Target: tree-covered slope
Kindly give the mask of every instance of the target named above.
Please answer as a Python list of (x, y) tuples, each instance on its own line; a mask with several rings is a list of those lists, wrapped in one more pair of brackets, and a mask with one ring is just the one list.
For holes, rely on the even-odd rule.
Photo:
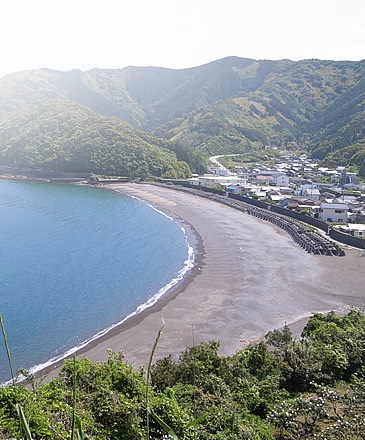
[(321, 159), (336, 150), (356, 144), (364, 139), (364, 126), (365, 62), (306, 60), (295, 62), (289, 60), (273, 61), (229, 57), (196, 67), (178, 70), (154, 67), (130, 67), (112, 70), (95, 69), (85, 72), (77, 70), (62, 72), (45, 69), (17, 73), (0, 78), (0, 117), (28, 106), (35, 106), (60, 98), (71, 100), (105, 116), (114, 116), (151, 135), (164, 138), (204, 154), (242, 152), (266, 145), (307, 148), (317, 158)]
[(354, 165), (359, 168), (359, 173), (362, 178), (365, 178), (365, 139), (347, 147), (337, 149), (329, 153), (324, 157), (323, 164), (329, 167), (336, 167), (338, 163), (347, 166)]
[[(244, 68), (231, 68), (234, 73), (242, 78), (241, 87), (234, 97), (227, 97), (174, 119), (159, 127), (154, 133), (170, 138), (179, 139), (183, 142), (199, 146), (204, 142), (212, 152), (238, 152), (265, 145), (288, 146), (292, 145), (309, 148), (317, 158), (317, 150), (323, 141), (331, 139), (339, 149), (349, 142), (349, 137), (340, 136), (348, 125), (353, 138), (363, 139), (363, 126), (358, 122), (363, 120), (364, 70), (364, 63), (339, 62), (311, 60), (296, 63), (283, 61), (279, 62), (253, 62)], [(337, 142), (336, 136), (341, 137), (341, 143)]]
[[(123, 101), (117, 101), (114, 92), (122, 83), (124, 94), (130, 98), (127, 104), (123, 104), (136, 119), (132, 123), (156, 135), (172, 139), (191, 147), (204, 145), (198, 151), (218, 153), (239, 152), (266, 145), (305, 147), (309, 149), (315, 157), (322, 158), (327, 154), (326, 145), (331, 144), (331, 151), (348, 146), (364, 138), (364, 123), (365, 62), (343, 62), (312, 60), (293, 62), (288, 60), (276, 61), (259, 61), (234, 57), (230, 57), (190, 69), (176, 70), (157, 68), (129, 68), (107, 72), (114, 85), (111, 90), (106, 87), (107, 79), (100, 71), (86, 72), (88, 83), (119, 107)], [(132, 101), (137, 106), (132, 109)], [(114, 112), (111, 106), (108, 111)]]
[[(329, 107), (323, 113), (318, 116), (312, 149), (313, 155), (318, 158), (323, 159), (328, 155), (336, 156), (331, 154), (337, 150), (347, 149), (346, 157), (348, 154), (348, 147), (355, 146), (361, 147), (365, 139), (365, 77), (364, 73), (365, 65), (363, 61), (359, 67), (359, 79), (354, 86), (346, 90), (343, 94), (339, 95)], [(356, 154), (351, 160), (359, 165)]]
[[(119, 175), (134, 178), (145, 178), (149, 176), (186, 177), (190, 175), (189, 167), (183, 162), (178, 162), (174, 153), (153, 143), (155, 139), (134, 129), (128, 124), (115, 117), (107, 117), (99, 115), (87, 108), (67, 99), (60, 98), (56, 100), (49, 100), (37, 106), (26, 106), (16, 112), (11, 112), (1, 118), (0, 125), (0, 151), (1, 163), (10, 166), (51, 169), (56, 170), (91, 172), (102, 174)], [(167, 143), (161, 140), (160, 144)]]

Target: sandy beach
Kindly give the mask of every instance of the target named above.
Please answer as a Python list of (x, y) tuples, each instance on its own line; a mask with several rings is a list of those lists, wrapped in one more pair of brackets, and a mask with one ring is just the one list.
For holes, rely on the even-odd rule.
[[(360, 250), (346, 248), (346, 257), (330, 257), (308, 254), (301, 248), (283, 231), (268, 223), (221, 204), (189, 194), (171, 189), (147, 184), (128, 184), (112, 185), (112, 190), (142, 199), (171, 215), (188, 230), (189, 239), (194, 247), (196, 264), (183, 281), (170, 291), (152, 307), (133, 317), (101, 338), (91, 343), (78, 353), (78, 357), (85, 357), (95, 361), (107, 360), (107, 349), (123, 350), (127, 361), (137, 366), (147, 364), (156, 335), (164, 320), (165, 326), (154, 358), (172, 355), (176, 356), (189, 345), (214, 339), (221, 341), (221, 354), (230, 354), (261, 337), (271, 330), (290, 323), (295, 332), (299, 332), (304, 319), (314, 312), (345, 311), (351, 306), (363, 308), (365, 304), (365, 258)], [(55, 375), (60, 368), (55, 368), (51, 375)]]

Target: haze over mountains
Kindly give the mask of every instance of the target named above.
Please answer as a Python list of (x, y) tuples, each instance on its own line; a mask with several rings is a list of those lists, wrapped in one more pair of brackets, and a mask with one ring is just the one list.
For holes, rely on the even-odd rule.
[(128, 67), (116, 70), (95, 69), (85, 72), (78, 70), (63, 72), (44, 69), (16, 73), (0, 78), (0, 164), (85, 171), (145, 178), (151, 175), (177, 177), (185, 177), (190, 173), (185, 161), (193, 171), (201, 172), (205, 168), (199, 155), (248, 152), (268, 145), (281, 147), (306, 149), (317, 159), (326, 159), (328, 164), (355, 164), (365, 174), (365, 62), (305, 60), (297, 62), (288, 60), (267, 61), (229, 57), (197, 67), (179, 70), (154, 67)]

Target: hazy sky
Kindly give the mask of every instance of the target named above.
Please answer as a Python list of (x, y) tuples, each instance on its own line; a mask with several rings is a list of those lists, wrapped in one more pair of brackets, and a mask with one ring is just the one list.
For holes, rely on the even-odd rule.
[(259, 59), (289, 59), (296, 60), (308, 58), (343, 60), (359, 60), (365, 58), (365, 0), (179, 0), (1, 0), (0, 34), (1, 42), (0, 76), (16, 71), (44, 67), (60, 70), (102, 68), (121, 68), (128, 65), (179, 68), (192, 67), (230, 55)]

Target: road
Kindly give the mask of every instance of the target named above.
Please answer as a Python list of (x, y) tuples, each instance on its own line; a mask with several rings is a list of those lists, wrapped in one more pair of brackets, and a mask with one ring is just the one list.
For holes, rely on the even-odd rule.
[(217, 166), (222, 170), (227, 172), (229, 176), (230, 175), (234, 173), (232, 173), (218, 161), (219, 158), (227, 156), (236, 156), (240, 154), (229, 154), (227, 155), (218, 155), (210, 157), (209, 160)]

